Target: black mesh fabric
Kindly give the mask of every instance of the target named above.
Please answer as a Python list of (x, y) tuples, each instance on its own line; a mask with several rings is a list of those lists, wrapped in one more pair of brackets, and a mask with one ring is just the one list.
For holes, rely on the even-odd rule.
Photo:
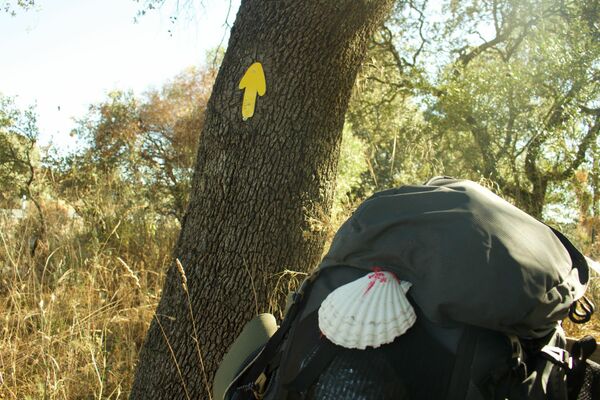
[(393, 367), (386, 360), (373, 352), (343, 351), (336, 357), (311, 388), (306, 399), (323, 400), (375, 400), (396, 399), (401, 400), (409, 398), (404, 382), (395, 376)]
[(600, 365), (594, 362), (588, 361), (585, 369), (585, 373), (582, 387), (578, 395), (577, 400), (600, 400)]
[[(405, 334), (397, 338), (394, 342), (375, 349), (369, 348), (365, 350), (347, 349), (337, 346), (336, 355), (308, 389), (303, 398), (311, 400), (374, 400), (441, 399), (445, 397), (454, 363), (455, 356), (430, 335), (424, 327), (417, 323)], [(319, 357), (319, 351), (307, 351), (301, 367), (310, 363), (312, 357)]]

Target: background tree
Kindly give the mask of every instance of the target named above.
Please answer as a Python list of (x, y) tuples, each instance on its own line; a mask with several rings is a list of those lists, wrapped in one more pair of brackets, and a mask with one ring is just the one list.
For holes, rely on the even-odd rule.
[[(370, 53), (373, 60), (363, 71), (364, 79), (380, 86), (378, 100), (368, 106), (368, 91), (355, 96), (352, 114), (356, 130), (363, 126), (380, 137), (377, 156), (400, 167), (404, 165), (393, 150), (397, 145), (398, 131), (409, 137), (401, 146), (419, 150), (423, 162), (414, 170), (488, 179), (498, 191), (535, 216), (540, 217), (549, 198), (553, 201), (573, 177), (578, 168), (591, 165), (591, 153), (598, 134), (598, 64), (600, 57), (598, 42), (598, 2), (527, 0), (493, 0), (484, 2), (466, 1), (447, 1), (442, 5), (413, 1), (398, 3), (394, 15), (380, 30), (373, 40)], [(395, 119), (423, 117), (424, 123), (411, 122), (407, 128), (394, 121), (394, 129), (382, 128), (380, 121), (372, 129), (374, 118), (362, 110), (366, 107), (378, 115), (393, 115), (385, 107), (398, 109)], [(416, 105), (406, 116), (407, 108), (398, 106), (400, 96)], [(395, 172), (400, 177), (415, 178), (400, 171)]]
[[(243, 323), (258, 311), (267, 309), (278, 276), (285, 268), (306, 272), (316, 265), (322, 253), (323, 233), (310, 222), (330, 212), (344, 116), (351, 90), (368, 38), (391, 4), (387, 1), (295, 2), (254, 1), (243, 1), (232, 30), (229, 44), (208, 105), (205, 128), (202, 133), (190, 203), (175, 253), (183, 268), (185, 280), (174, 264), (169, 271), (162, 296), (141, 355), (131, 398), (188, 398), (207, 397), (209, 382), (225, 350), (239, 332)], [(267, 82), (267, 94), (258, 101), (256, 115), (245, 122), (241, 116), (242, 95), (237, 86), (248, 67), (257, 60), (263, 64)]]
[(33, 106), (23, 111), (16, 108), (12, 99), (0, 95), (0, 208), (21, 208), (21, 199), (27, 199), (33, 203), (38, 214), (39, 225), (37, 235), (40, 239), (44, 234), (46, 225), (40, 199), (41, 188), (38, 182), (38, 176), (41, 172), (40, 157), (37, 141), (39, 134), (37, 126), (37, 117)]
[(549, 2), (520, 2), (504, 8), (508, 16), (501, 20), (498, 12), (495, 38), (461, 54), (445, 86), (435, 110), (443, 115), (438, 121), (450, 140), (462, 131), (471, 135), (471, 150), (476, 157), (465, 157), (468, 166), (498, 184), (501, 191), (533, 215), (541, 217), (547, 196), (556, 186), (572, 179), (576, 171), (591, 153), (591, 146), (596, 140), (600, 127), (597, 110), (590, 110), (598, 99), (598, 61), (600, 57), (597, 35), (582, 17), (583, 10)]
[(600, 232), (600, 216), (599, 212), (600, 194), (600, 189), (598, 171), (598, 158), (596, 157), (593, 162), (596, 165), (590, 170), (586, 170), (582, 169), (577, 171), (572, 184), (575, 195), (575, 201), (578, 207), (578, 224), (575, 232), (577, 240), (581, 245), (593, 259), (597, 259), (600, 255), (600, 243), (597, 236)]
[(151, 176), (149, 188), (154, 197), (154, 203), (168, 199), (168, 205), (164, 205), (162, 213), (174, 215), (181, 223), (188, 201), (199, 137), (198, 133), (203, 129), (205, 111), (216, 71), (209, 69), (202, 71), (190, 69), (179, 76), (159, 92), (148, 93), (147, 102), (140, 109), (138, 122), (143, 135), (140, 151), (141, 161)]
[(17, 14), (17, 9), (28, 10), (35, 6), (36, 2), (35, 0), (3, 0), (0, 3), (0, 10), (1, 10), (14, 16)]
[[(188, 200), (198, 138), (204, 123), (204, 114), (215, 72), (210, 69), (190, 68), (177, 76), (158, 90), (149, 91), (142, 96), (135, 96), (132, 92), (113, 91), (105, 102), (90, 106), (90, 113), (81, 120), (73, 133), (82, 143), (84, 150), (57, 161), (56, 166), (62, 173), (62, 196), (69, 198), (75, 207), (81, 209), (82, 199), (86, 199), (92, 191), (97, 191), (101, 180), (113, 183), (114, 189), (107, 191), (105, 187), (99, 194), (118, 193), (130, 193), (119, 199), (115, 199), (108, 206), (131, 203), (149, 215), (174, 216), (180, 223)], [(99, 212), (96, 199), (94, 207), (85, 207), (91, 212)]]

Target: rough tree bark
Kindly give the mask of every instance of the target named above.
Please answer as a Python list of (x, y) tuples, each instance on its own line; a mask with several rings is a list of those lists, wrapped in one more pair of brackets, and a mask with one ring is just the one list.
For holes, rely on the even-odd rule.
[[(186, 294), (176, 262), (169, 270), (161, 299), (141, 352), (131, 395), (132, 399), (189, 399), (208, 398), (207, 389), (224, 352), (241, 330), (243, 323), (260, 311), (266, 311), (278, 273), (285, 269), (307, 271), (317, 265), (323, 250), (323, 233), (314, 222), (327, 215), (331, 205), (344, 117), (353, 84), (369, 37), (391, 7), (393, 0), (244, 0), (231, 31), (229, 44), (208, 105), (205, 125), (201, 138), (191, 196), (174, 256), (181, 261), (187, 280)], [(262, 62), (266, 78), (266, 95), (257, 99), (255, 116), (245, 121), (241, 120), (242, 93), (237, 84), (253, 62)]]

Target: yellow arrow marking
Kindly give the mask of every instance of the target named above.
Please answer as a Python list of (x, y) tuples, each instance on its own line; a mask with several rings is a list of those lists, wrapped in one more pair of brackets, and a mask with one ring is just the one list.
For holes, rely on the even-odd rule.
[(255, 62), (246, 71), (239, 84), (239, 89), (245, 89), (243, 97), (242, 108), (242, 116), (244, 121), (250, 118), (254, 115), (257, 96), (263, 96), (266, 92), (266, 82), (264, 72), (262, 66), (259, 62)]

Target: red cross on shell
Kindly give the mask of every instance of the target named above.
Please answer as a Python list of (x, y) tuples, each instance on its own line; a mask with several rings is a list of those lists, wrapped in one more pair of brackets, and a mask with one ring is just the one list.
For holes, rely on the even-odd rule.
[(391, 272), (387, 271), (383, 271), (382, 267), (372, 267), (373, 273), (368, 275), (369, 281), (368, 285), (363, 294), (366, 295), (373, 287), (377, 282), (384, 283), (388, 282), (390, 276), (393, 277), (396, 282), (400, 282), (396, 275)]

